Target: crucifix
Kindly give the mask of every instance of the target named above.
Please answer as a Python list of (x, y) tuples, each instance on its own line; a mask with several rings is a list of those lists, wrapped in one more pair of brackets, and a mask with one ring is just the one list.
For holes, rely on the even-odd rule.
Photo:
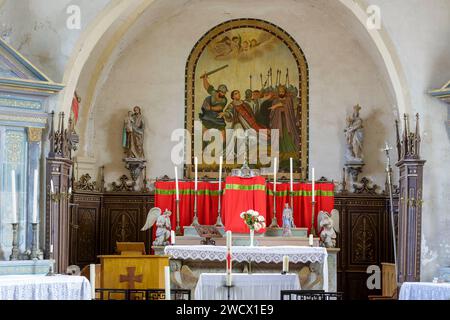
[(135, 287), (134, 283), (137, 282), (141, 283), (143, 279), (143, 275), (135, 275), (136, 271), (136, 267), (127, 267), (127, 275), (120, 275), (119, 281), (122, 282), (127, 282), (128, 284), (128, 289), (134, 289)]

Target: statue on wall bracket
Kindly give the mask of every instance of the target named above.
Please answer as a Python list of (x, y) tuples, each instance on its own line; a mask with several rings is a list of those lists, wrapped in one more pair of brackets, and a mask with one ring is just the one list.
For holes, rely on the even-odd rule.
[(346, 140), (346, 147), (344, 156), (345, 158), (345, 165), (348, 174), (352, 177), (352, 181), (355, 182), (357, 181), (359, 173), (361, 173), (364, 165), (362, 150), (364, 138), (363, 124), (363, 120), (359, 117), (359, 111), (361, 110), (361, 106), (358, 104), (353, 107), (353, 112), (351, 116), (347, 117), (346, 122), (346, 127), (344, 131)]
[(144, 136), (145, 124), (140, 106), (135, 106), (132, 111), (128, 111), (126, 118), (124, 120), (122, 136), (122, 145), (124, 149), (125, 157), (123, 160), (125, 163), (125, 168), (129, 170), (131, 177), (134, 183), (139, 178), (143, 170), (146, 166), (146, 162), (144, 152)]

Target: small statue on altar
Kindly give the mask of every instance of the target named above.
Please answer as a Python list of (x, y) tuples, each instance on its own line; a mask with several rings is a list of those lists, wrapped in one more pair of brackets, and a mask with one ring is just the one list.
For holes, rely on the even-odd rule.
[(339, 232), (339, 213), (337, 209), (332, 209), (330, 214), (325, 211), (320, 211), (318, 215), (318, 227), (323, 230), (320, 233), (320, 242), (321, 246), (328, 248), (334, 248), (336, 245), (336, 232)]
[(284, 210), (283, 208), (282, 219), (283, 223), (282, 225), (283, 229), (282, 236), (286, 237), (291, 236), (292, 236), (291, 228), (295, 227), (294, 226), (293, 219), (293, 212), (288, 203), (286, 203), (285, 206)]
[(149, 212), (147, 216), (146, 224), (144, 226), (140, 231), (145, 231), (152, 227), (156, 223), (157, 228), (156, 233), (156, 238), (153, 242), (153, 246), (165, 246), (169, 244), (169, 240), (171, 235), (171, 225), (170, 216), (172, 212), (166, 209), (164, 213), (161, 214), (161, 209), (157, 207), (153, 207)]

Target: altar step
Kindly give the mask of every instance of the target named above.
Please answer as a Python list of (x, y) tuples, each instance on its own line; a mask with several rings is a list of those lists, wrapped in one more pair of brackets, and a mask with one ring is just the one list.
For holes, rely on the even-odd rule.
[[(256, 232), (255, 237), (265, 236), (266, 237), (283, 237), (283, 228), (267, 228), (265, 233), (261, 234)], [(292, 228), (291, 231), (293, 237), (308, 237), (308, 228)], [(194, 226), (184, 226), (184, 236), (193, 237), (199, 237), (199, 236)], [(224, 227), (217, 227), (218, 231), (225, 237), (225, 231)], [(233, 233), (233, 235), (238, 236), (248, 236), (248, 233)]]

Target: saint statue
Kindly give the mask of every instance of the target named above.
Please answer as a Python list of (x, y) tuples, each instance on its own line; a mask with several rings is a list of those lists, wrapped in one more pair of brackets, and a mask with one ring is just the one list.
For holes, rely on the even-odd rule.
[(346, 140), (347, 148), (346, 161), (362, 161), (362, 148), (364, 135), (363, 134), (363, 120), (359, 116), (359, 110), (362, 108), (358, 105), (353, 106), (353, 112), (352, 116), (347, 118), (347, 126), (345, 130), (344, 129)]
[(133, 111), (129, 111), (127, 116), (124, 121), (123, 133), (122, 138), (122, 145), (127, 158), (144, 159), (144, 152), (143, 148), (144, 134), (145, 125), (143, 117), (141, 113), (141, 108), (138, 106), (134, 106)]
[(283, 223), (282, 225), (283, 229), (282, 236), (292, 236), (291, 228), (295, 227), (294, 226), (293, 221), (293, 212), (288, 203), (286, 203), (285, 206), (284, 210), (283, 208), (282, 219)]

